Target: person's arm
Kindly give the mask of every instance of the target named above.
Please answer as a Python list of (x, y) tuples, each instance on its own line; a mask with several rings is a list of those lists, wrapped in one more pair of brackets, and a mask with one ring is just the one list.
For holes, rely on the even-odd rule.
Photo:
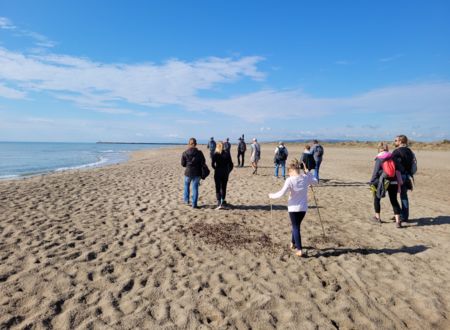
[(286, 180), (281, 190), (275, 193), (269, 193), (269, 198), (274, 199), (280, 198), (281, 197), (288, 191), (289, 187), (289, 180)]
[(211, 165), (213, 169), (216, 169), (217, 162), (216, 161), (217, 157), (216, 155), (218, 154), (214, 154), (211, 160)]
[(378, 180), (379, 174), (379, 172), (381, 168), (381, 160), (377, 158), (375, 162), (375, 163), (371, 179), (370, 178), (370, 183), (372, 184), (376, 184)]
[(186, 167), (186, 158), (184, 153), (183, 152), (181, 159), (181, 163), (182, 167)]

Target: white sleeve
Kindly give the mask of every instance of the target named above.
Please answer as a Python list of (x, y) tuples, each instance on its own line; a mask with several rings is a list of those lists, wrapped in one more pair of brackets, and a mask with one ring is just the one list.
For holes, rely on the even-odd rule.
[(275, 199), (282, 197), (289, 189), (289, 180), (286, 180), (281, 190), (275, 193), (270, 193), (268, 198)]
[(275, 155), (277, 153), (278, 147), (275, 149)]

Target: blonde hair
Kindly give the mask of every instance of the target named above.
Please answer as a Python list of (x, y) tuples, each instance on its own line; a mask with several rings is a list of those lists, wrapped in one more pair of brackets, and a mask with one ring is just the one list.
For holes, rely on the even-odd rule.
[(218, 141), (216, 145), (215, 153), (217, 153), (222, 154), (223, 148), (223, 143), (222, 141)]
[(384, 142), (380, 142), (378, 145), (378, 150), (379, 152), (384, 151), (388, 152), (387, 151), (389, 150), (388, 145), (388, 144)]
[(290, 161), (288, 166), (288, 170), (293, 170), (297, 172), (298, 174), (300, 171), (300, 165), (301, 165), (298, 159), (294, 158), (294, 159)]

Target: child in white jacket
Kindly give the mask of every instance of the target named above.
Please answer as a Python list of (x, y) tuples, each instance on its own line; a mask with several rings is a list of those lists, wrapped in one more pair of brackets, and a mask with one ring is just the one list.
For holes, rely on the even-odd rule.
[(292, 238), (291, 249), (296, 250), (296, 256), (303, 257), (300, 230), (300, 226), (308, 208), (308, 201), (307, 194), (309, 185), (314, 185), (318, 183), (317, 179), (305, 167), (305, 173), (300, 174), (300, 164), (298, 160), (294, 159), (288, 164), (288, 171), (289, 177), (285, 182), (283, 187), (278, 193), (269, 193), (269, 198), (274, 199), (282, 197), (287, 192), (291, 193), (288, 200), (288, 212), (292, 226)]

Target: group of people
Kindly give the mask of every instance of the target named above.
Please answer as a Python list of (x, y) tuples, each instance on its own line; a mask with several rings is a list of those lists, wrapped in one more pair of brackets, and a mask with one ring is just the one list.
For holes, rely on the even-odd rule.
[[(319, 172), (323, 157), (324, 153), (324, 149), (322, 145), (319, 144), (318, 140), (313, 140), (312, 145), (306, 145), (304, 150), (302, 154), (299, 159), (300, 168), (302, 169), (306, 167), (308, 171), (314, 170), (314, 175), (318, 183), (319, 181)], [(279, 170), (281, 167), (281, 174), (284, 180), (286, 177), (286, 162), (289, 154), (288, 150), (282, 141), (280, 141), (278, 146), (275, 148), (274, 161), (274, 176), (278, 178)]]
[[(286, 180), (286, 164), (289, 153), (283, 142), (279, 143), (275, 150), (274, 157), (275, 170), (273, 176), (278, 177), (280, 167), (282, 176), (285, 180), (282, 188), (279, 192), (269, 194), (269, 199), (281, 198), (284, 194), (289, 193), (288, 206), (288, 211), (292, 227), (291, 249), (300, 257), (304, 256), (302, 248), (300, 227), (308, 208), (308, 187), (319, 184), (319, 172), (325, 149), (314, 139), (312, 145), (306, 145), (301, 156), (290, 161), (287, 167), (288, 176)], [(380, 200), (388, 193), (394, 212), (394, 217), (397, 227), (401, 227), (402, 221), (407, 221), (409, 217), (409, 205), (407, 192), (412, 188), (412, 178), (417, 170), (417, 162), (414, 154), (408, 146), (408, 138), (404, 135), (398, 135), (394, 142), (396, 149), (391, 154), (386, 143), (379, 143), (379, 153), (375, 159), (375, 164), (372, 177), (370, 181), (371, 188), (374, 193), (374, 201), (375, 215), (371, 220), (381, 222), (380, 213)], [(231, 145), (228, 138), (223, 142), (216, 142), (211, 138), (207, 146), (210, 153), (212, 167), (215, 171), (214, 175), (217, 203), (217, 209), (222, 209), (227, 205), (226, 198), (226, 191), (229, 175), (234, 166), (231, 156)], [(190, 186), (192, 186), (192, 208), (198, 208), (198, 188), (202, 172), (202, 167), (206, 166), (206, 161), (202, 152), (196, 148), (197, 143), (195, 138), (190, 138), (188, 148), (181, 157), (181, 165), (186, 168), (184, 183), (184, 203), (190, 206)], [(258, 162), (261, 156), (261, 148), (255, 137), (251, 145), (251, 162), (253, 170), (252, 174), (257, 174)], [(243, 167), (246, 148), (244, 135), (242, 135), (237, 146), (238, 150), (238, 167)], [(397, 200), (397, 194), (400, 194), (401, 206)]]
[[(381, 223), (381, 200), (387, 192), (394, 212), (394, 218), (397, 228), (402, 228), (402, 221), (408, 221), (409, 217), (409, 209), (408, 190), (413, 190), (413, 177), (417, 170), (417, 161), (415, 155), (408, 146), (408, 138), (404, 135), (398, 135), (394, 141), (395, 150), (391, 153), (387, 144), (383, 142), (379, 143), (378, 148), (378, 153), (375, 159), (375, 164), (370, 182), (370, 186), (373, 193), (375, 214), (370, 220)], [(399, 204), (397, 194), (401, 195)]]

